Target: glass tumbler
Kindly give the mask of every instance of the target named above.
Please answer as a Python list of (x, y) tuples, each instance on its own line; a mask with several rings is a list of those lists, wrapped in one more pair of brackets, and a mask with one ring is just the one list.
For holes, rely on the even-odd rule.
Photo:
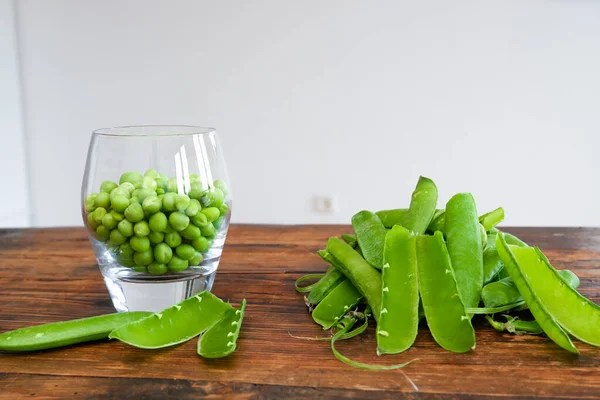
[(231, 191), (225, 162), (217, 133), (214, 129), (191, 126), (128, 126), (100, 129), (92, 133), (82, 185), (82, 216), (101, 272), (114, 306), (119, 311), (160, 311), (204, 290), (211, 290), (224, 245), (231, 215)]

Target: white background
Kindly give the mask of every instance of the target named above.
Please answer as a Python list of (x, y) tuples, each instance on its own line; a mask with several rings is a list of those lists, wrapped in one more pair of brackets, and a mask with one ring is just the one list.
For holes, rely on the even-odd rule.
[[(5, 153), (26, 138), (27, 158), (20, 161), (31, 179), (21, 190), (31, 189), (32, 225), (80, 225), (79, 191), (91, 129), (99, 127), (138, 124), (195, 124), (217, 127), (226, 154), (234, 194), (233, 221), (261, 223), (348, 223), (352, 214), (361, 209), (406, 207), (419, 174), (428, 175), (438, 183), (441, 206), (455, 192), (472, 191), (482, 212), (501, 205), (505, 207), (507, 225), (600, 225), (600, 137), (600, 2), (592, 1), (259, 1), (173, 1), (123, 0), (99, 1), (19, 0), (15, 4), (20, 73), (22, 77), (25, 130), (17, 136), (19, 117), (15, 110), (14, 129), (2, 128), (2, 181), (13, 186), (17, 171), (6, 167)], [(336, 198), (336, 211), (330, 214), (316, 213), (312, 206), (315, 195)], [(16, 206), (5, 189), (0, 199), (2, 214)], [(1, 102), (18, 101), (18, 92)]]

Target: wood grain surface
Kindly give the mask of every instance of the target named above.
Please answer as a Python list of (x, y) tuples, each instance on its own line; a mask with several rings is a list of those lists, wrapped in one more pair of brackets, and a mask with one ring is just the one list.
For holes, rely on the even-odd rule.
[[(296, 339), (289, 336), (327, 336), (312, 320), (304, 304), (302, 295), (294, 291), (294, 280), (306, 273), (325, 271), (326, 265), (314, 252), (324, 246), (328, 237), (352, 232), (350, 226), (289, 226), (233, 225), (230, 230), (213, 292), (236, 305), (245, 297), (248, 303), (237, 352), (225, 359), (207, 360), (196, 355), (196, 340), (171, 348), (159, 350), (140, 350), (118, 342), (101, 341), (41, 352), (21, 354), (0, 353), (0, 398), (191, 398), (205, 396), (215, 398), (398, 398), (400, 393), (409, 398), (484, 397), (505, 397), (600, 398), (600, 349), (575, 341), (581, 355), (567, 353), (544, 336), (500, 334), (491, 329), (483, 318), (474, 318), (477, 335), (477, 350), (464, 354), (449, 353), (436, 345), (426, 327), (421, 327), (415, 345), (401, 355), (377, 357), (373, 326), (362, 336), (338, 344), (340, 351), (358, 361), (389, 364), (417, 359), (400, 371), (364, 371), (342, 364), (332, 355), (329, 343)], [(26, 326), (114, 312), (85, 232), (82, 228), (0, 230), (0, 332)], [(580, 292), (600, 304), (600, 228), (505, 228), (531, 244), (539, 245), (557, 269), (569, 268), (581, 278)]]

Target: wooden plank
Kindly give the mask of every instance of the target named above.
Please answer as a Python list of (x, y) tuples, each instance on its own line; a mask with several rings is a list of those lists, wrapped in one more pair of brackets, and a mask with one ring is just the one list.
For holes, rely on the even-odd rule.
[[(249, 300), (237, 352), (227, 359), (205, 360), (195, 354), (195, 340), (170, 349), (146, 351), (133, 348), (119, 342), (103, 341), (36, 353), (0, 355), (0, 397), (13, 398), (20, 396), (94, 397), (115, 396), (122, 391), (133, 397), (181, 397), (207, 395), (247, 398), (334, 397), (388, 398), (402, 392), (411, 396), (532, 396), (590, 398), (600, 397), (600, 349), (576, 342), (581, 351), (579, 356), (563, 351), (545, 337), (500, 334), (489, 328), (483, 318), (476, 317), (477, 349), (469, 354), (456, 354), (445, 351), (435, 344), (425, 326), (421, 328), (414, 347), (401, 355), (377, 357), (375, 353), (376, 345), (372, 327), (363, 335), (339, 345), (340, 350), (358, 361), (390, 363), (419, 358), (401, 371), (363, 371), (348, 366), (334, 359), (328, 343), (294, 339), (289, 335), (308, 336), (326, 335), (310, 318), (300, 294), (293, 290), (293, 281), (308, 271), (323, 271), (327, 265), (312, 253), (323, 245), (329, 236), (350, 231), (349, 226), (306, 226), (288, 227), (243, 225), (232, 226), (214, 289), (215, 294), (236, 304), (243, 298)], [(0, 231), (0, 331), (36, 324), (114, 312), (83, 229), (55, 229)], [(583, 294), (600, 304), (600, 229), (520, 229), (511, 230), (532, 244), (540, 243), (556, 267), (571, 268), (581, 278)]]

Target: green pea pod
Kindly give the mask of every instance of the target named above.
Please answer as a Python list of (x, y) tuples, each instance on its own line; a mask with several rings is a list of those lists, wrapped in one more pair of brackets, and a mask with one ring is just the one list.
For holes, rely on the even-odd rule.
[(383, 262), (383, 245), (386, 232), (385, 228), (377, 216), (373, 213), (369, 211), (364, 210), (359, 212), (352, 217), (352, 225), (357, 237), (358, 244), (366, 261), (375, 268), (381, 269)]
[(487, 234), (485, 229), (481, 223), (479, 225), (481, 244), (482, 242), (482, 249), (485, 249), (487, 245)]
[(225, 357), (234, 352), (237, 346), (237, 340), (241, 329), (246, 303), (244, 298), (237, 310), (232, 308), (226, 311), (222, 319), (207, 330), (200, 338), (198, 342), (197, 351), (199, 355), (205, 358), (220, 358)]
[(147, 317), (120, 327), (110, 333), (109, 338), (118, 339), (133, 346), (146, 349), (159, 348), (171, 346), (187, 341), (203, 332), (222, 319), (224, 314), (233, 307), (222, 301), (211, 293), (204, 291), (160, 312), (151, 315)]
[(412, 194), (410, 205), (408, 211), (404, 216), (401, 225), (413, 233), (423, 234), (431, 222), (436, 211), (436, 207), (438, 198), (438, 191), (436, 185), (431, 179), (421, 176), (418, 181), (415, 189)]
[(347, 313), (362, 300), (362, 295), (349, 280), (345, 279), (328, 294), (316, 307), (312, 313), (313, 320), (325, 329), (329, 329), (333, 326)]
[(445, 224), (448, 250), (460, 294), (466, 308), (474, 308), (478, 306), (483, 285), (483, 255), (480, 228), (475, 202), (471, 193), (461, 193), (452, 197), (448, 202), (446, 208)]
[[(488, 284), (482, 289), (481, 298), (486, 308), (490, 308), (499, 307), (524, 301), (512, 278), (509, 276), (500, 280)], [(567, 285), (573, 288), (577, 288), (579, 285), (579, 279), (571, 270), (559, 270), (557, 272)]]
[(417, 335), (419, 319), (419, 294), (417, 273), (416, 240), (414, 235), (402, 226), (396, 225), (386, 235), (384, 249), (384, 263), (382, 271), (382, 306), (377, 328), (377, 340), (378, 354), (395, 354), (406, 350), (413, 344)]
[(123, 312), (67, 321), (57, 322), (22, 328), (0, 334), (0, 350), (16, 352), (41, 350), (60, 347), (78, 343), (108, 338), (110, 332), (123, 325), (142, 319), (153, 314), (149, 312)]
[(427, 231), (433, 234), (433, 233), (437, 231), (441, 231), (445, 234), (445, 210), (441, 210), (441, 212), (436, 212), (436, 213), (433, 218), (427, 229)]
[(339, 263), (339, 269), (354, 285), (367, 301), (373, 312), (373, 316), (377, 320), (379, 317), (381, 309), (381, 296), (382, 292), (381, 273), (372, 267), (353, 249), (348, 244), (337, 238), (333, 237), (328, 240), (327, 246), (327, 250)]
[(503, 232), (505, 237), (505, 240), (507, 244), (512, 245), (523, 247), (528, 247), (527, 243), (526, 243), (517, 237), (509, 233), (505, 232)]
[(417, 258), (420, 292), (427, 323), (434, 339), (444, 349), (455, 352), (466, 352), (475, 348), (475, 332), (471, 323), (471, 318), (466, 312), (453, 271), (449, 255), (441, 232), (437, 231), (433, 236), (417, 236)]
[[(513, 251), (506, 242), (504, 233), (499, 232), (497, 236), (496, 245), (499, 254), (506, 269), (512, 278), (534, 317), (546, 334), (557, 344), (561, 347), (573, 353), (579, 353), (566, 332), (561, 327), (553, 316), (549, 312), (544, 303), (537, 297), (536, 293), (532, 288), (529, 281), (524, 275), (520, 264), (514, 255)], [(542, 279), (543, 284), (548, 282)]]
[(312, 304), (317, 304), (323, 300), (336, 286), (346, 279), (344, 275), (337, 269), (337, 268), (333, 267), (328, 269), (325, 275), (315, 284), (307, 297), (307, 301)]
[(580, 294), (573, 288), (568, 283), (549, 262), (543, 253), (537, 247), (533, 248), (513, 247), (511, 250), (519, 266), (524, 279), (552, 317), (569, 333), (582, 341), (595, 346), (600, 346), (600, 307)]
[(353, 248), (356, 248), (358, 245), (358, 243), (356, 235), (344, 234), (341, 235), (341, 236), (343, 240)]
[(489, 231), (504, 220), (504, 211), (502, 207), (496, 209), (480, 216), (479, 220), (487, 233)]

